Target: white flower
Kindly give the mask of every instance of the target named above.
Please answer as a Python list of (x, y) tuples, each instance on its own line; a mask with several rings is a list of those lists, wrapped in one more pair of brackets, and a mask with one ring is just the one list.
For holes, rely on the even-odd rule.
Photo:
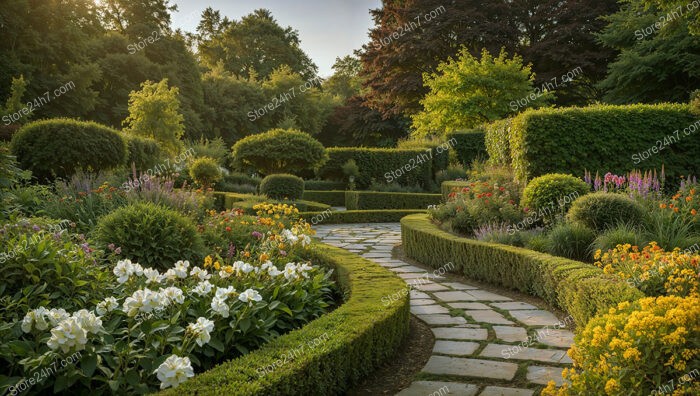
[(219, 297), (214, 297), (212, 300), (211, 305), (211, 309), (226, 319), (229, 315), (229, 307), (225, 302), (225, 300)]
[(251, 265), (247, 263), (244, 263), (244, 264), (240, 266), (240, 271), (241, 271), (246, 274), (247, 274), (254, 270), (254, 267)]
[(287, 280), (298, 279), (299, 277), (296, 270), (296, 266), (292, 263), (288, 263), (283, 271), (284, 276)]
[(308, 278), (309, 275), (308, 275), (307, 271), (311, 270), (314, 268), (307, 263), (304, 263), (304, 264), (297, 267), (297, 272), (301, 274), (303, 277)]
[(256, 290), (252, 289), (247, 289), (238, 296), (239, 300), (245, 303), (248, 302), (257, 301), (261, 301), (262, 297)]
[(165, 276), (160, 274), (158, 270), (150, 268), (143, 269), (143, 273), (146, 278), (146, 283), (160, 283)]
[(215, 293), (215, 297), (222, 299), (222, 301), (225, 301), (231, 294), (235, 293), (235, 288), (232, 286), (227, 286), (229, 287), (225, 288), (218, 287)]
[(188, 269), (190, 264), (189, 261), (185, 261), (179, 260), (181, 261), (176, 262), (174, 266), (175, 273), (176, 273), (179, 278), (186, 278), (187, 276)]
[(87, 331), (91, 333), (98, 333), (102, 328), (102, 323), (101, 319), (91, 312), (85, 309), (82, 309), (78, 311), (73, 313), (72, 318), (76, 320), (79, 325)]
[(163, 276), (166, 279), (170, 281), (173, 281), (177, 279), (178, 278), (178, 274), (175, 269), (170, 268), (172, 269), (168, 269)]
[(269, 268), (274, 267), (274, 266), (272, 262), (268, 260), (259, 268), (264, 271), (265, 270)]
[(127, 282), (131, 275), (135, 275), (139, 276), (143, 274), (143, 268), (138, 264), (134, 264), (129, 259), (119, 260), (112, 272), (118, 277), (117, 281), (121, 284)]
[(190, 323), (187, 328), (191, 332), (197, 336), (196, 342), (200, 347), (209, 342), (211, 337), (210, 336), (210, 332), (214, 330), (214, 322), (203, 317), (199, 317), (195, 323)]
[(243, 266), (245, 263), (242, 261), (237, 261), (232, 264), (233, 271), (236, 272), (240, 270), (241, 266)]
[(48, 323), (46, 322), (45, 315), (47, 315), (49, 311), (42, 306), (38, 308), (28, 312), (25, 316), (22, 321), (21, 328), (23, 332), (27, 333), (31, 332), (33, 327), (39, 330), (46, 330), (48, 327)]
[(311, 238), (307, 235), (303, 235), (301, 241), (301, 243), (303, 247), (308, 246), (311, 242)]
[(234, 272), (233, 271), (229, 272), (223, 269), (219, 271), (219, 276), (223, 279), (225, 279), (233, 275)]
[(282, 274), (283, 273), (276, 268), (275, 266), (268, 268), (268, 274), (272, 277), (276, 277)]
[(70, 317), (71, 316), (65, 309), (61, 308), (56, 309), (55, 307), (47, 312), (47, 316), (51, 325), (51, 326), (55, 326), (62, 321)]
[(119, 305), (117, 299), (113, 297), (107, 297), (106, 299), (101, 302), (97, 304), (95, 311), (96, 311), (98, 315), (103, 315), (116, 309)]
[(188, 357), (179, 357), (176, 355), (171, 355), (153, 372), (157, 374), (157, 378), (161, 381), (160, 389), (164, 389), (170, 387), (176, 388), (180, 384), (184, 382), (189, 378), (194, 376), (193, 368), (192, 368), (191, 363)]
[(195, 267), (190, 271), (190, 275), (196, 277), (201, 281), (207, 280), (211, 278), (211, 275), (205, 270), (199, 267)]
[(297, 243), (299, 238), (290, 231), (291, 230), (286, 229), (284, 230), (283, 230), (281, 234), (288, 242), (292, 244), (296, 244)]
[(47, 343), (48, 346), (53, 350), (60, 349), (65, 353), (69, 352), (72, 348), (76, 351), (82, 350), (87, 342), (87, 330), (81, 326), (78, 319), (73, 317), (71, 317), (58, 324), (59, 325), (51, 330), (51, 336)]
[(213, 286), (210, 282), (205, 280), (206, 281), (199, 282), (197, 286), (196, 287), (192, 289), (192, 292), (200, 296), (205, 296), (209, 294), (212, 290)]
[(178, 304), (184, 303), (184, 295), (181, 289), (174, 287), (169, 287), (164, 289), (160, 289), (160, 294), (165, 298), (167, 298), (168, 302), (164, 302), (166, 306), (170, 302), (174, 302)]

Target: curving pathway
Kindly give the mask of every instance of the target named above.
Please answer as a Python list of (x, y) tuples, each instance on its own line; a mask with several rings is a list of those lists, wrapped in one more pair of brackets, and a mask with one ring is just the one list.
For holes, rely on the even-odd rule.
[[(395, 272), (410, 285), (411, 312), (432, 328), (436, 341), (430, 359), (410, 387), (399, 392), (399, 396), (457, 395), (464, 396), (480, 395), (529, 396), (552, 379), (561, 385), (561, 371), (572, 363), (565, 350), (573, 343), (573, 335), (566, 327), (566, 319), (562, 322), (550, 312), (524, 302), (520, 302), (464, 283), (450, 281), (443, 276), (450, 267), (449, 263), (436, 270), (426, 270), (393, 258), (391, 253), (394, 246), (401, 243), (401, 232), (399, 223), (315, 225), (316, 237), (328, 244), (343, 248), (373, 261)], [(388, 290), (386, 298), (391, 301), (392, 295)]]

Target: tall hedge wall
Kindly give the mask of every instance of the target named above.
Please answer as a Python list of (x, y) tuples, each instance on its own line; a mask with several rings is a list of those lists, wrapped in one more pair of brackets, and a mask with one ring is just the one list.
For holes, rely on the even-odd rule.
[[(618, 106), (604, 105), (580, 108), (543, 109), (526, 111), (513, 119), (510, 137), (512, 163), (518, 177), (524, 179), (557, 172), (582, 175), (585, 170), (604, 173), (608, 171), (621, 173), (634, 169), (661, 169), (662, 165), (672, 179), (683, 175), (700, 173), (700, 146), (698, 117), (691, 114), (689, 105), (660, 104), (656, 105), (636, 105)], [(695, 132), (687, 135), (682, 131), (692, 125)]]
[[(161, 395), (243, 395), (247, 396), (288, 395), (343, 395), (349, 388), (393, 356), (408, 334), (410, 313), (407, 286), (401, 278), (381, 266), (341, 249), (319, 244), (312, 249), (314, 263), (325, 263), (334, 268), (339, 283), (349, 299), (335, 310), (298, 329), (277, 338), (251, 353), (219, 365), (208, 371), (197, 375), (177, 388), (163, 391)], [(383, 298), (389, 295), (397, 297), (392, 303), (385, 306)], [(267, 367), (275, 367), (263, 375), (259, 372)]]
[(457, 160), (465, 166), (469, 166), (476, 158), (486, 158), (487, 156), (485, 141), (485, 132), (480, 130), (469, 130), (465, 131), (453, 132), (447, 135), (447, 140), (450, 141), (454, 138), (454, 143), (453, 150), (455, 151)]
[(326, 151), (330, 159), (317, 171), (317, 175), (323, 179), (342, 180), (346, 178), (342, 171), (342, 167), (349, 159), (354, 159), (360, 169), (360, 175), (355, 181), (359, 189), (365, 189), (370, 185), (373, 179), (379, 182), (386, 182), (388, 177), (399, 184), (407, 186), (419, 185), (424, 186), (429, 185), (432, 181), (432, 161), (424, 149), (398, 149), (364, 148), (328, 148)]
[(440, 203), (442, 198), (442, 194), (416, 193), (403, 193), (385, 192), (363, 191), (345, 191), (345, 205), (347, 210), (365, 210), (388, 209), (425, 209), (430, 205), (436, 205)]
[(441, 230), (430, 221), (427, 214), (418, 214), (405, 217), (401, 220), (403, 248), (407, 256), (425, 264), (437, 268), (448, 262), (454, 262), (458, 271), (474, 279), (513, 289), (539, 297), (551, 304), (559, 307), (571, 315), (578, 326), (583, 326), (594, 316), (623, 301), (629, 301), (644, 297), (640, 291), (630, 286), (626, 282), (604, 274), (602, 270), (592, 265), (512, 246), (482, 242), (457, 236)]
[(496, 165), (511, 165), (510, 135), (512, 119), (505, 119), (496, 121), (485, 126), (485, 147), (487, 151), (490, 162)]

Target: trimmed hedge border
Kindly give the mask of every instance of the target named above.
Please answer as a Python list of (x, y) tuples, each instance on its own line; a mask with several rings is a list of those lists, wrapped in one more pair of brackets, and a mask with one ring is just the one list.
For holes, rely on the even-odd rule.
[(408, 215), (425, 213), (426, 210), (410, 209), (404, 210), (361, 210), (314, 212), (300, 212), (301, 217), (305, 219), (312, 224), (330, 224), (371, 223), (399, 222), (404, 217)]
[(345, 190), (340, 191), (336, 190), (329, 191), (313, 190), (306, 190), (303, 195), (303, 199), (311, 201), (319, 202), (333, 206), (345, 206)]
[(447, 202), (449, 193), (452, 193), (456, 189), (460, 190), (465, 187), (468, 187), (469, 183), (468, 181), (446, 181), (441, 183), (441, 191), (443, 202)]
[[(335, 269), (337, 280), (348, 299), (337, 309), (313, 321), (301, 328), (274, 339), (257, 350), (238, 358), (219, 365), (208, 371), (197, 375), (177, 388), (164, 391), (159, 394), (172, 396), (189, 395), (331, 395), (342, 394), (350, 387), (392, 357), (408, 335), (410, 314), (408, 293), (403, 294), (398, 300), (388, 306), (382, 304), (382, 297), (406, 289), (406, 283), (395, 274), (376, 264), (341, 249), (322, 244), (315, 244), (311, 255), (313, 261), (328, 264)], [(319, 338), (327, 339), (314, 348), (307, 348), (308, 343)], [(257, 370), (276, 365), (276, 369), (261, 376)], [(302, 346), (303, 353), (294, 353)], [(296, 356), (288, 360), (284, 357)]]
[(459, 271), (470, 278), (521, 291), (538, 297), (562, 309), (570, 314), (577, 325), (582, 327), (594, 316), (623, 301), (631, 301), (644, 297), (642, 293), (625, 282), (603, 274), (602, 270), (592, 265), (512, 246), (493, 243), (487, 243), (456, 236), (442, 230), (430, 220), (426, 214), (406, 216), (401, 221), (403, 247), (407, 256), (427, 265), (437, 268), (448, 262), (454, 262)]
[(371, 191), (345, 191), (345, 207), (349, 210), (366, 210), (389, 209), (425, 209), (430, 205), (435, 205), (440, 203), (442, 199), (442, 194), (417, 193), (378, 192)]
[[(251, 203), (269, 202), (270, 200), (264, 198), (259, 195), (247, 194), (228, 192), (214, 192), (215, 204), (215, 208), (218, 210), (226, 210), (231, 209), (243, 203), (242, 209), (245, 209), (249, 207), (252, 209)], [(306, 200), (297, 200), (293, 201), (287, 200), (271, 200), (290, 204), (295, 204), (300, 211), (321, 211), (330, 209), (330, 205), (318, 202)]]
[(455, 138), (454, 151), (455, 151), (457, 160), (464, 166), (468, 166), (475, 160), (479, 158), (487, 158), (488, 156), (485, 143), (485, 132), (477, 129), (471, 129), (473, 130), (460, 131), (448, 133), (447, 136), (448, 141)]

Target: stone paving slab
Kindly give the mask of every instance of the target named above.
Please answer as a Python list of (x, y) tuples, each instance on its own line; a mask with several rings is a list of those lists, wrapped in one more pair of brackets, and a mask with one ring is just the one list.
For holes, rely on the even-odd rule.
[(557, 386), (561, 386), (565, 383), (561, 375), (563, 370), (562, 368), (543, 366), (529, 366), (527, 369), (526, 379), (530, 382), (538, 384), (545, 385), (551, 380), (554, 380)]
[(487, 386), (478, 396), (530, 396), (534, 394), (534, 391), (529, 389), (515, 388), (511, 388), (496, 386)]
[(436, 340), (435, 344), (433, 348), (433, 353), (437, 353), (449, 355), (471, 355), (479, 348), (480, 344), (476, 342), (453, 341), (441, 340)]
[(513, 310), (537, 310), (537, 307), (527, 303), (521, 302), (515, 302), (493, 303), (491, 305), (497, 308), (508, 311)]
[(517, 320), (527, 325), (532, 326), (555, 326), (561, 323), (558, 318), (550, 312), (542, 310), (515, 310), (510, 312), (511, 316), (512, 316)]
[(415, 315), (420, 319), (427, 323), (429, 325), (443, 325), (464, 324), (468, 322), (462, 317), (453, 317), (449, 315), (437, 314), (427, 314), (425, 315)]
[(515, 346), (502, 344), (488, 344), (480, 354), (479, 356), (486, 357), (506, 359), (525, 360), (532, 360), (550, 363), (572, 363), (565, 350), (549, 349), (540, 349), (531, 347), (525, 348), (519, 346)]
[(571, 331), (560, 329), (555, 329), (545, 328), (543, 329), (539, 329), (536, 331), (535, 338), (538, 342), (546, 345), (551, 346), (563, 348), (567, 348), (574, 343), (574, 335)]
[(479, 388), (475, 385), (452, 382), (422, 381), (415, 381), (407, 388), (398, 393), (397, 396), (429, 396), (433, 395), (440, 396), (446, 395), (465, 396), (473, 396), (477, 394)]
[(411, 306), (416, 306), (431, 305), (435, 304), (435, 301), (431, 299), (410, 299), (412, 300), (410, 302)]
[(486, 340), (488, 337), (488, 333), (486, 329), (479, 328), (475, 329), (473, 328), (451, 327), (448, 328), (444, 327), (440, 327), (436, 328), (431, 328), (436, 338), (441, 339), (448, 339), (471, 340)]
[(468, 310), (464, 311), (466, 315), (471, 317), (474, 321), (478, 322), (494, 324), (501, 324), (510, 325), (515, 323), (505, 318), (504, 316), (497, 312), (492, 310)]
[(509, 326), (492, 326), (497, 338), (503, 341), (510, 342), (524, 342), (528, 340), (527, 330), (521, 327)]
[(448, 309), (438, 305), (424, 305), (420, 306), (411, 306), (411, 313), (418, 315), (419, 314), (449, 314)]
[(459, 309), (472, 310), (488, 310), (492, 309), (488, 306), (482, 303), (472, 303), (459, 302), (455, 303), (450, 303), (446, 304), (453, 308)]
[(453, 375), (507, 380), (512, 380), (514, 377), (518, 368), (518, 364), (497, 361), (476, 359), (448, 357), (432, 355), (423, 370), (423, 372), (433, 374)]

